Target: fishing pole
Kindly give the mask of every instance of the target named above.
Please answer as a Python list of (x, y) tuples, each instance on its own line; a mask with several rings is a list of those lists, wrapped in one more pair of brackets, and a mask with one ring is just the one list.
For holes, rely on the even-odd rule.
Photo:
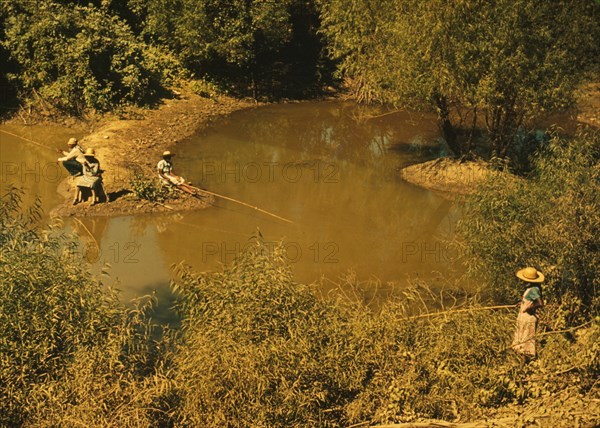
[(487, 310), (506, 309), (515, 308), (514, 304), (510, 305), (502, 305), (482, 307), (476, 307), (460, 309), (452, 309), (444, 311), (434, 312), (412, 316), (406, 317), (402, 320), (412, 320), (416, 319), (433, 317), (443, 315), (450, 313), (454, 314), (458, 313), (467, 312), (471, 312)]
[(262, 209), (255, 206), (239, 200), (232, 198), (213, 192), (203, 189), (198, 188), (194, 186), (189, 186), (201, 192), (217, 197), (234, 202), (253, 209), (288, 223), (293, 224), (292, 220), (287, 219)]
[(30, 139), (10, 132), (0, 129), (0, 132), (4, 133), (11, 136), (18, 138), (35, 145), (49, 150), (55, 151), (55, 149), (51, 147), (46, 146), (40, 143)]

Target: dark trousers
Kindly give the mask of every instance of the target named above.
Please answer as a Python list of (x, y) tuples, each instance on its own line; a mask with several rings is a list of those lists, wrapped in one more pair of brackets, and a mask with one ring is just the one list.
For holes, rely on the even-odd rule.
[(79, 174), (81, 175), (83, 173), (82, 164), (77, 161), (74, 159), (69, 159), (71, 160), (63, 161), (62, 163), (65, 168), (69, 173), (72, 176)]

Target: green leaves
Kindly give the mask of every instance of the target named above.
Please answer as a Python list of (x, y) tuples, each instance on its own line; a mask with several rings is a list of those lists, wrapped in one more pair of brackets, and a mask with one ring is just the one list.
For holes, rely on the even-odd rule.
[(466, 261), (471, 271), (490, 285), (490, 292), (497, 298), (508, 302), (517, 301), (521, 292), (513, 273), (522, 266), (535, 266), (546, 274), (547, 280), (543, 287), (544, 299), (564, 305), (565, 311), (559, 310), (555, 315), (555, 328), (560, 328), (561, 324), (577, 322), (600, 309), (597, 292), (600, 285), (596, 274), (600, 266), (598, 249), (600, 232), (600, 220), (597, 213), (600, 206), (600, 179), (598, 171), (600, 136), (597, 132), (582, 131), (572, 140), (564, 140), (556, 136), (534, 159), (535, 168), (529, 180), (519, 179), (507, 173), (494, 178), (476, 195), (467, 201), (466, 212), (459, 229), (468, 248)]
[(171, 83), (163, 70), (169, 70), (171, 75), (177, 64), (173, 65), (173, 58), (161, 57), (156, 48), (149, 48), (135, 36), (127, 24), (107, 11), (90, 6), (66, 6), (50, 1), (24, 3), (24, 11), (9, 15), (6, 22), (6, 35), (3, 45), (18, 64), (20, 71), (12, 76), (26, 94), (37, 93), (56, 108), (79, 114), (85, 109), (105, 111), (127, 104), (140, 104), (149, 101), (162, 84)]

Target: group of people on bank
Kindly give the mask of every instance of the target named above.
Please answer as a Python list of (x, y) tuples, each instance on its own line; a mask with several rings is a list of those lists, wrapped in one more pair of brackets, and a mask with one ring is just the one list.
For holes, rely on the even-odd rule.
[(75, 205), (83, 201), (84, 191), (91, 191), (90, 205), (95, 205), (99, 200), (100, 195), (106, 196), (104, 190), (102, 182), (102, 175), (103, 171), (100, 168), (100, 164), (93, 148), (84, 149), (79, 143), (76, 138), (70, 138), (67, 143), (69, 151), (62, 151), (63, 156), (57, 159), (69, 173), (71, 177), (76, 178), (76, 191), (73, 203)]
[[(76, 191), (73, 203), (75, 205), (83, 201), (84, 192), (91, 191), (90, 205), (94, 205), (98, 202), (100, 196), (106, 197), (102, 181), (102, 175), (103, 171), (100, 167), (100, 163), (93, 148), (84, 149), (79, 143), (76, 138), (70, 138), (67, 143), (69, 151), (60, 151), (63, 155), (58, 160), (76, 181)], [(172, 158), (174, 154), (168, 150), (162, 153), (162, 158), (157, 165), (157, 170), (161, 183), (174, 186), (190, 194), (197, 195), (197, 189), (184, 179), (174, 173), (173, 168)]]

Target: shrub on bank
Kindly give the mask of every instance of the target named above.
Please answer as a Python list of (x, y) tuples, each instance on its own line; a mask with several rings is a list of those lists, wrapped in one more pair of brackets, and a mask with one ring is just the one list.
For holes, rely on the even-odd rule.
[[(385, 302), (379, 310), (374, 310), (357, 299), (342, 298), (343, 293), (320, 298), (312, 288), (295, 282), (278, 249), (271, 255), (259, 241), (222, 273), (198, 275), (181, 268), (175, 288), (180, 295), (179, 308), (183, 321), (179, 345), (172, 357), (175, 389), (178, 404), (173, 414), (177, 424), (193, 426), (203, 423), (212, 426), (253, 427), (340, 427), (364, 422), (384, 424), (422, 419), (471, 420), (488, 415), (496, 408), (554, 394), (577, 382), (565, 378), (540, 384), (529, 382), (528, 376), (547, 374), (575, 365), (578, 374), (597, 375), (599, 347), (589, 347), (598, 336), (598, 328), (587, 333), (593, 337), (583, 345), (567, 345), (561, 336), (547, 338), (548, 354), (542, 351), (538, 369), (521, 369), (509, 346), (513, 333), (515, 313), (482, 310), (469, 299), (461, 305), (463, 312), (449, 311), (440, 316), (410, 317), (416, 303), (432, 295), (423, 288), (409, 289)], [(594, 386), (580, 382), (583, 389)]]
[(138, 199), (143, 200), (147, 200), (151, 202), (157, 202), (161, 203), (173, 196), (175, 192), (174, 188), (172, 186), (164, 185), (156, 178), (149, 178), (141, 173), (140, 172), (136, 172), (131, 179), (130, 183), (133, 192)]
[(591, 314), (598, 314), (600, 310), (598, 291), (600, 287), (600, 240), (600, 132), (580, 131), (576, 137), (568, 140), (555, 136), (545, 149), (537, 154), (533, 162), (534, 168), (528, 180), (516, 180), (510, 175), (494, 177), (467, 201), (464, 215), (458, 230), (466, 244), (465, 259), (470, 271), (483, 281), (496, 299), (507, 302), (517, 302), (523, 290), (514, 274), (517, 269), (526, 266), (535, 266), (545, 274), (547, 279), (542, 289), (546, 301), (560, 303), (553, 315), (556, 327), (581, 321)]
[(34, 426), (70, 426), (76, 422), (85, 426), (128, 426), (133, 420), (144, 421), (149, 401), (153, 400), (151, 371), (153, 355), (143, 308), (128, 309), (118, 302), (117, 295), (99, 279), (91, 276), (75, 243), (55, 230), (41, 231), (38, 224), (40, 213), (38, 205), (27, 211), (21, 206), (19, 191), (13, 190), (2, 196), (0, 210), (0, 426), (18, 427), (25, 423)]
[(181, 73), (181, 67), (175, 57), (156, 47), (146, 45), (140, 38), (136, 37), (126, 23), (106, 10), (92, 6), (63, 5), (51, 1), (7, 3), (1, 6), (5, 15), (5, 36), (2, 45), (18, 65), (19, 72), (9, 76), (18, 83), (25, 97), (33, 97), (56, 108), (80, 115), (86, 109), (105, 111), (129, 104), (137, 105), (150, 102), (164, 85), (172, 84)]

